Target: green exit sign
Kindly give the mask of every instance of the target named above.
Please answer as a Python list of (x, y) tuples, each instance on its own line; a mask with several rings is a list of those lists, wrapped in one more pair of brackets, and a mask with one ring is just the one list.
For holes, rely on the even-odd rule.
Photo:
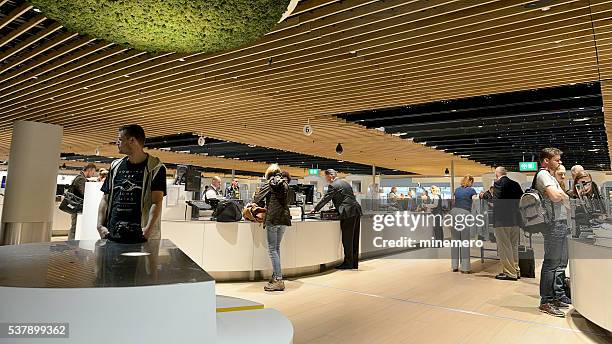
[(519, 171), (537, 171), (537, 162), (520, 162), (519, 165)]
[(321, 170), (318, 169), (309, 169), (308, 172), (309, 175), (319, 175), (319, 171)]

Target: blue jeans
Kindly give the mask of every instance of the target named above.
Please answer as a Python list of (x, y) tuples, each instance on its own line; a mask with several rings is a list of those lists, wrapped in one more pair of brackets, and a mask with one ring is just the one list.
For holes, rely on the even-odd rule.
[(568, 256), (567, 237), (568, 227), (566, 221), (556, 221), (552, 229), (549, 233), (544, 233), (544, 260), (542, 265), (540, 281), (540, 288), (541, 304), (549, 303), (565, 295), (565, 293), (562, 288), (562, 283), (565, 276), (565, 269), (568, 263)]
[(282, 279), (282, 274), (280, 258), (280, 247), (282, 238), (284, 233), (286, 229), (286, 225), (266, 225), (267, 234), (268, 248), (270, 258), (272, 263), (273, 271), (273, 278)]

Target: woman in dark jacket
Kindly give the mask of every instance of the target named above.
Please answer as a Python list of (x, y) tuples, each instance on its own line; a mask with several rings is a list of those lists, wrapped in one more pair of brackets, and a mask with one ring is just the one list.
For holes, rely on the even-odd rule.
[(289, 208), (289, 193), (288, 180), (281, 175), (281, 170), (277, 164), (272, 164), (267, 170), (265, 176), (266, 182), (255, 195), (253, 201), (261, 207), (266, 207), (266, 213), (264, 223), (267, 234), (268, 247), (273, 269), (273, 275), (271, 280), (263, 289), (267, 291), (281, 291), (285, 288), (282, 276), (280, 257), (280, 247), (282, 238), (287, 226), (291, 226), (291, 218)]

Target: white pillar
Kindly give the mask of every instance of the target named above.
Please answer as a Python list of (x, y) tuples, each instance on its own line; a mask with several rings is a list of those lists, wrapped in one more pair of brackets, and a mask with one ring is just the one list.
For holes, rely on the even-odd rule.
[(8, 171), (0, 232), (0, 245), (6, 245), (50, 241), (56, 190), (60, 148), (63, 131), (62, 126), (26, 121), (19, 121), (14, 123), (8, 166)]

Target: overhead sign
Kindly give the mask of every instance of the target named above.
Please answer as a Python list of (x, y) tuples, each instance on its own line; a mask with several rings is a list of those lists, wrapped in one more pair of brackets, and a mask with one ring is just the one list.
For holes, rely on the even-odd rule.
[(308, 172), (309, 175), (319, 175), (320, 170), (318, 169), (309, 169)]
[(303, 131), (304, 135), (309, 136), (313, 133), (313, 129), (311, 125), (310, 124), (306, 124), (303, 128)]
[(519, 171), (537, 171), (538, 165), (537, 167), (537, 162), (519, 162)]

